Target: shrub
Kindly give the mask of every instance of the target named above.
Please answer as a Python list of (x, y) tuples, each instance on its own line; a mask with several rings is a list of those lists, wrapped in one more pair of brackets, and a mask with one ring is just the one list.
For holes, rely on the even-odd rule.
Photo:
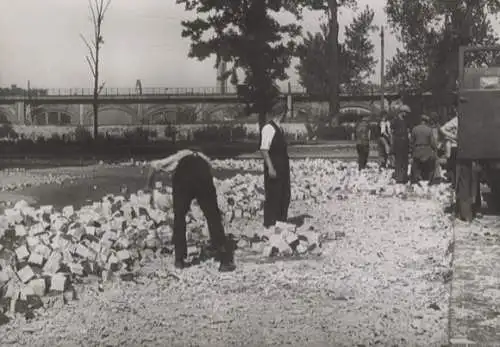
[(20, 136), (19, 135), (13, 128), (11, 124), (4, 124), (0, 125), (0, 138), (16, 139)]
[(140, 127), (138, 127), (132, 130), (128, 130), (124, 132), (124, 138), (129, 141), (136, 142), (147, 142), (152, 139), (157, 137), (157, 131)]
[(164, 134), (166, 138), (171, 138), (174, 143), (176, 140), (177, 135), (178, 131), (176, 127), (172, 123), (168, 122), (167, 125), (164, 130)]
[(346, 127), (342, 126), (336, 126), (324, 125), (320, 124), (316, 130), (316, 135), (319, 139), (326, 140), (351, 140), (350, 131)]
[(195, 130), (193, 133), (194, 140), (202, 142), (210, 142), (217, 141), (228, 142), (236, 140), (240, 140), (247, 137), (247, 133), (245, 128), (241, 125), (235, 126), (229, 125), (217, 126), (211, 125), (204, 128)]
[(80, 143), (84, 142), (85, 143), (90, 142), (93, 138), (92, 134), (88, 129), (84, 127), (79, 125), (72, 134), (72, 138), (73, 137), (75, 142)]

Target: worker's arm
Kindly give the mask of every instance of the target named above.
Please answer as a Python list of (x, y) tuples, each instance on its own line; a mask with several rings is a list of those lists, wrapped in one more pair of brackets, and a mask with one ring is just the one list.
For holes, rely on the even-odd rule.
[(275, 178), (277, 175), (276, 171), (270, 157), (269, 152), (268, 150), (261, 150), (262, 155), (264, 159), (265, 165), (266, 165), (268, 169), (269, 175), (271, 178)]
[(260, 147), (261, 153), (265, 163), (265, 165), (268, 169), (269, 174), (271, 178), (275, 178), (277, 174), (276, 173), (276, 169), (273, 164), (269, 154), (269, 150), (273, 139), (275, 134), (275, 129), (269, 123), (262, 128), (261, 137), (261, 143)]

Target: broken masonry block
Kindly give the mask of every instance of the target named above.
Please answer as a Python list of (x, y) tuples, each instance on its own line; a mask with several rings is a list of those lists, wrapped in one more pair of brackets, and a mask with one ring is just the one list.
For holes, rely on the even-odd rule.
[(19, 246), (15, 251), (17, 258), (20, 260), (26, 259), (30, 254), (30, 253), (25, 245), (21, 245), (23, 246)]
[(29, 265), (27, 265), (25, 266), (17, 272), (17, 274), (19, 278), (23, 283), (27, 283), (30, 280), (35, 277), (35, 274)]
[(51, 276), (50, 289), (52, 291), (63, 292), (65, 289), (67, 279), (66, 275), (59, 273), (57, 273)]
[(42, 265), (44, 260), (43, 256), (37, 253), (31, 253), (31, 254), (28, 259), (28, 263), (33, 264), (31, 265), (36, 265), (40, 266)]

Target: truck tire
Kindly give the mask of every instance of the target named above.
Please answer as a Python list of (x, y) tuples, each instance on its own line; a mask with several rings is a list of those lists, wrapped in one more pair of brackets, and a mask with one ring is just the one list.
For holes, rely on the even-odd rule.
[(471, 222), (474, 216), (474, 209), (475, 192), (472, 188), (473, 179), (472, 168), (472, 163), (469, 161), (461, 161), (457, 161), (456, 174), (456, 184), (455, 188), (456, 196), (456, 200), (457, 216), (460, 220)]

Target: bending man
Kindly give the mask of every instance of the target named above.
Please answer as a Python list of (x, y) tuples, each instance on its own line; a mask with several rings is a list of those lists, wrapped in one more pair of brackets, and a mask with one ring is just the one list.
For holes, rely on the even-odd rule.
[(209, 158), (202, 153), (189, 150), (182, 150), (167, 158), (151, 162), (147, 182), (147, 188), (152, 190), (154, 174), (158, 171), (173, 173), (172, 182), (174, 217), (173, 240), (175, 251), (175, 267), (182, 269), (190, 265), (184, 262), (187, 255), (186, 224), (186, 215), (190, 208), (192, 200), (196, 199), (207, 221), (211, 242), (216, 254), (216, 259), (220, 260), (220, 266), (219, 271), (225, 272), (234, 270), (233, 253), (227, 242), (217, 201), (217, 195), (213, 180)]

